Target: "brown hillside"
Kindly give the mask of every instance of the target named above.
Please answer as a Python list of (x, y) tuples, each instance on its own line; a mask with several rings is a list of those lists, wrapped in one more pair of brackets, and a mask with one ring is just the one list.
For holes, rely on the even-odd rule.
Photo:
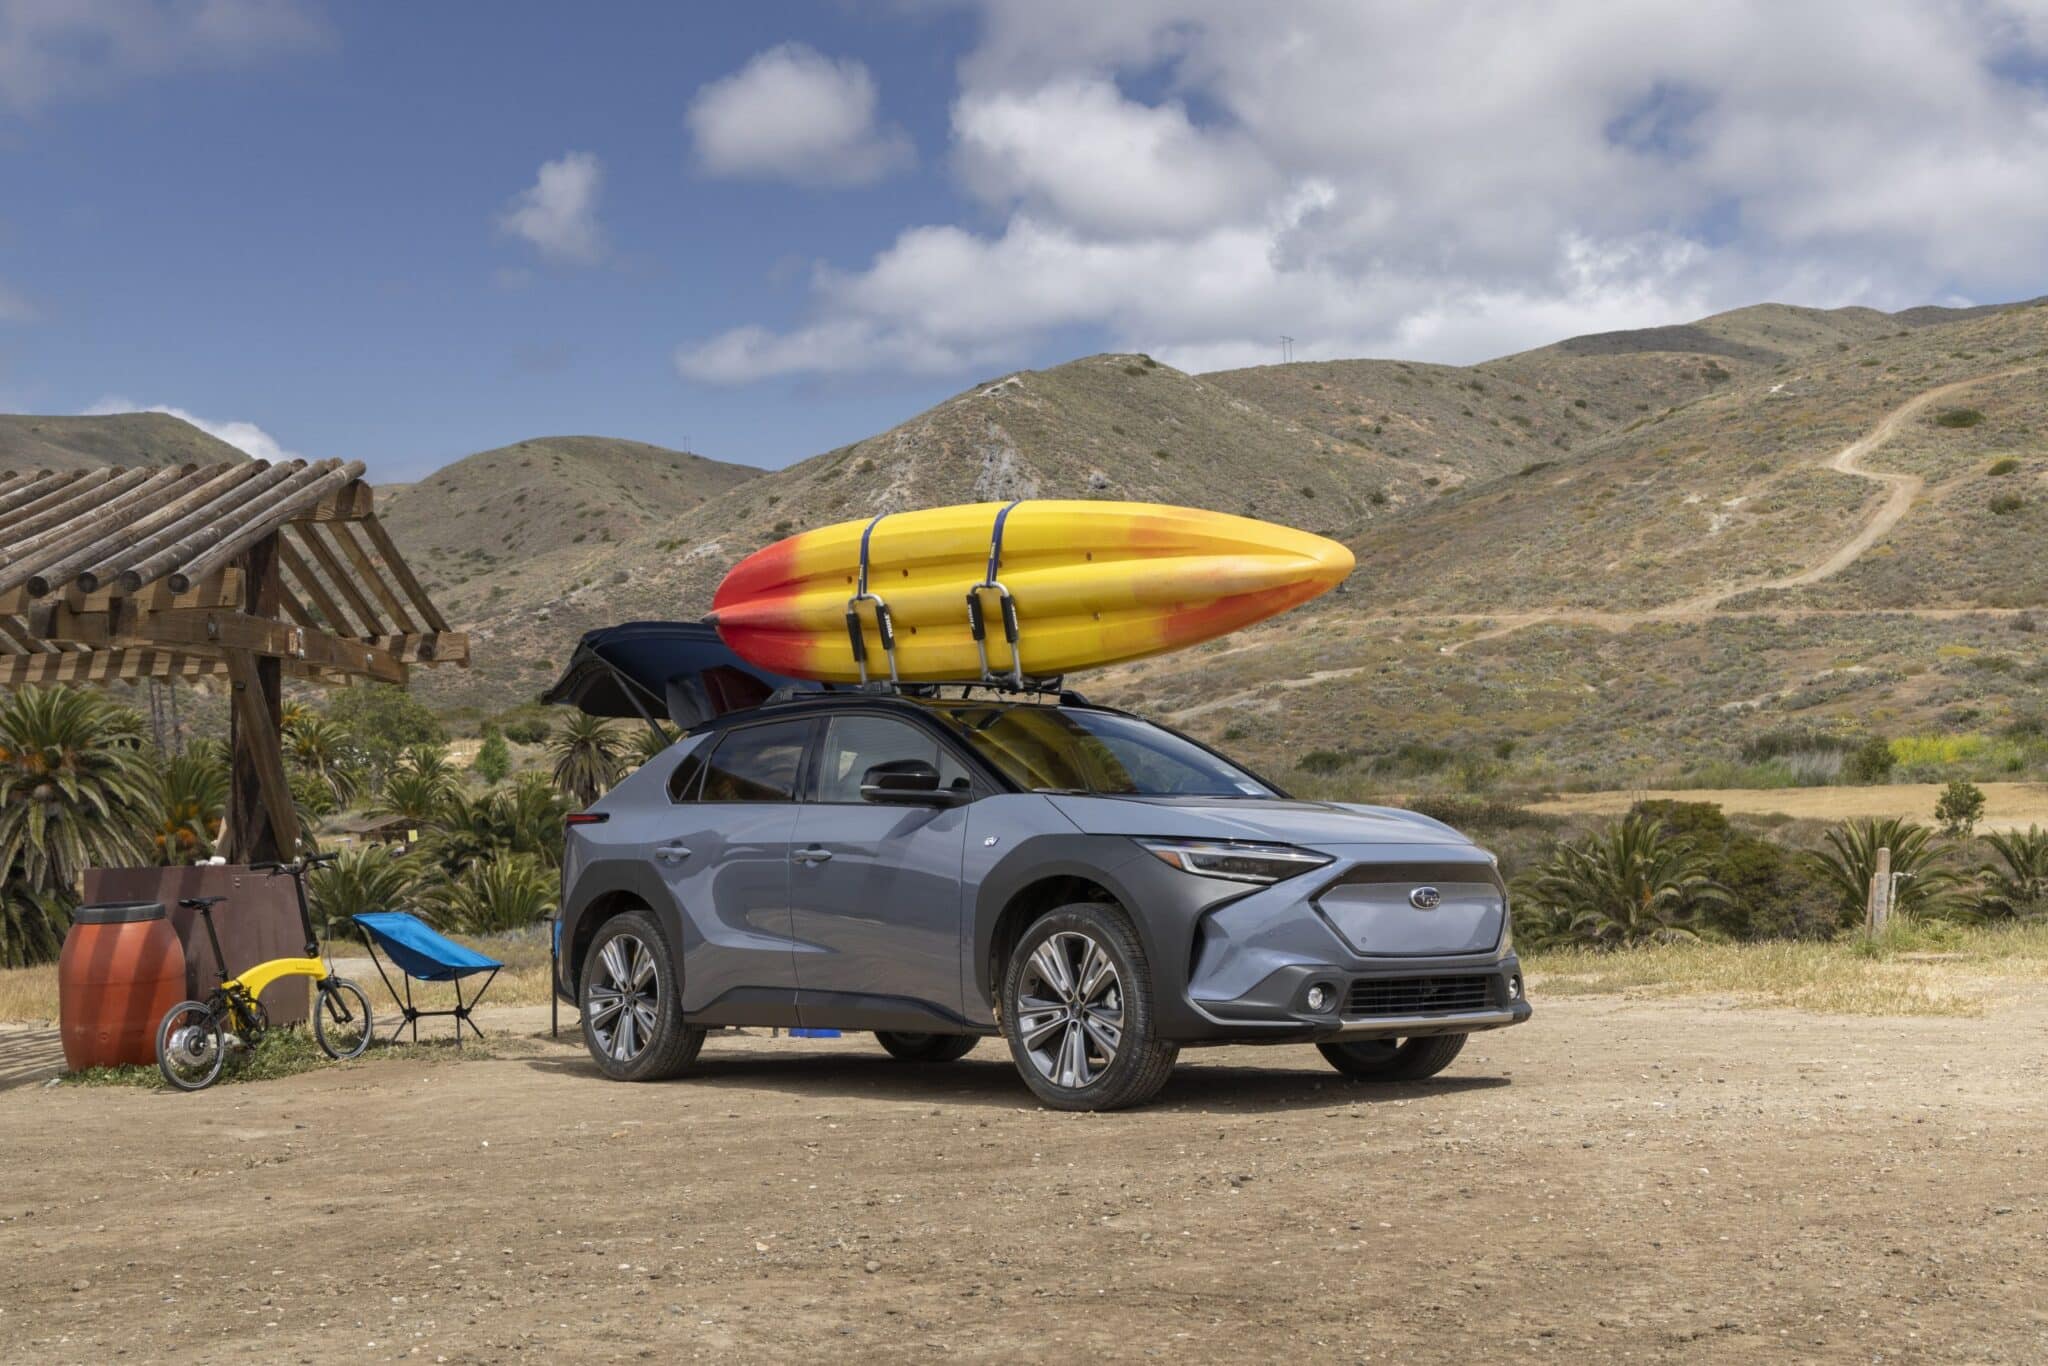
[(55, 416), (0, 414), (0, 470), (71, 469), (96, 465), (142, 465), (211, 464), (248, 459), (243, 451), (177, 418), (162, 413), (131, 413), (100, 416)]

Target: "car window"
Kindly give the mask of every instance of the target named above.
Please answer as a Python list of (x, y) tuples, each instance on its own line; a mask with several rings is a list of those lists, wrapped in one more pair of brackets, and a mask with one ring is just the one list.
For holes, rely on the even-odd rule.
[(1087, 710), (1018, 705), (961, 707), (948, 713), (967, 743), (1022, 787), (1029, 790), (1126, 795), (1192, 795), (1226, 797), (1266, 797), (1278, 794), (1251, 774), (1184, 739), (1137, 718)]
[(751, 726), (730, 731), (721, 739), (707, 762), (699, 800), (705, 802), (783, 802), (794, 801), (810, 726), (808, 722), (789, 722), (771, 725)]
[(941, 786), (966, 790), (971, 784), (965, 767), (930, 733), (911, 723), (890, 717), (866, 715), (833, 716), (828, 723), (817, 775), (817, 800), (824, 802), (862, 802), (860, 787), (863, 776), (873, 764), (914, 759), (932, 763), (940, 772)]
[(672, 774), (668, 786), (670, 798), (675, 802), (688, 802), (696, 800), (698, 784), (705, 767), (704, 756), (708, 747), (700, 745), (682, 759)]

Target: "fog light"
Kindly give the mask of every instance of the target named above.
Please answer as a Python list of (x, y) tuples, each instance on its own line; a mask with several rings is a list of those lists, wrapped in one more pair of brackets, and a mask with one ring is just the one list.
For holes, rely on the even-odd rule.
[(1309, 1010), (1319, 1012), (1325, 1009), (1331, 998), (1331, 990), (1322, 984), (1315, 984), (1309, 989), (1306, 999)]
[(1510, 976), (1507, 993), (1511, 1001), (1520, 999), (1522, 991), (1522, 984), (1519, 976)]

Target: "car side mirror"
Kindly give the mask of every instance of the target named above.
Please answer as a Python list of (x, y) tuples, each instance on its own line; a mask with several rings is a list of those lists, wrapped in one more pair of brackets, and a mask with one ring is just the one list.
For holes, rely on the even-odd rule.
[(940, 773), (932, 763), (920, 759), (906, 759), (875, 764), (865, 771), (859, 788), (865, 801), (887, 804), (925, 805), (951, 805), (965, 793), (942, 788)]

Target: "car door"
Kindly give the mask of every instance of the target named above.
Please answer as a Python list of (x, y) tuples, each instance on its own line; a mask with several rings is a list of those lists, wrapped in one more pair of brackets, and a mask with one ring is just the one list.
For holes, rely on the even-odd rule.
[[(900, 805), (869, 802), (860, 795), (861, 778), (874, 764), (918, 758), (939, 767), (942, 785), (966, 797), (975, 791), (967, 768), (934, 733), (904, 717), (853, 712), (827, 717), (818, 744), (809, 798), (797, 815), (791, 900), (801, 1014), (806, 1025), (917, 1028), (920, 1008), (934, 1007), (942, 1018), (958, 1018), (962, 999), (960, 940), (964, 913), (960, 877), (966, 822), (965, 805)], [(896, 1020), (887, 1017), (907, 1003), (911, 1013)]]
[(792, 955), (791, 854), (799, 808), (798, 794), (815, 722), (803, 719), (733, 727), (716, 736), (701, 764), (686, 760), (673, 778), (670, 795), (676, 803), (675, 837), (654, 847), (655, 860), (685, 916), (683, 1009), (706, 1023), (794, 1024), (795, 975)]

